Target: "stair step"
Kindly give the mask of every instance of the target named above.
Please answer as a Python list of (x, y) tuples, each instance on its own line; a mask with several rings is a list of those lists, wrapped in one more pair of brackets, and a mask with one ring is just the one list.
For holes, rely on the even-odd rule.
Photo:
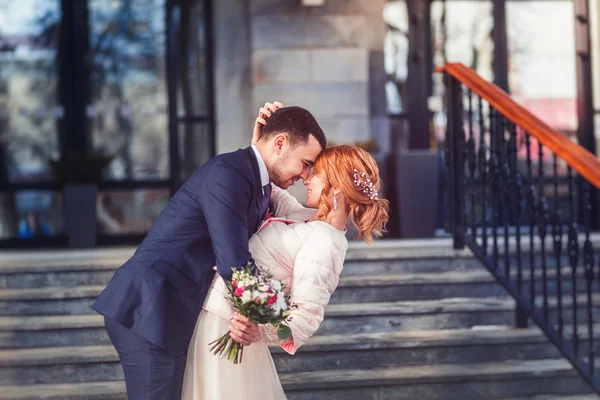
[[(366, 275), (353, 275), (347, 276), (343, 272), (337, 289), (331, 299), (330, 304), (356, 303), (424, 300), (433, 300), (446, 298), (463, 297), (479, 298), (486, 297), (508, 297), (507, 293), (489, 272), (482, 267), (477, 270), (451, 271), (435, 273), (420, 272), (410, 273), (393, 273)], [(562, 295), (572, 293), (571, 269), (567, 267), (560, 269), (563, 276)], [(547, 291), (549, 295), (554, 295), (558, 292), (556, 281), (556, 270), (549, 270), (547, 274)], [(579, 294), (585, 292), (586, 288), (583, 269), (579, 269), (576, 289)], [(538, 294), (542, 292), (543, 286), (541, 281), (542, 270), (535, 271), (536, 281), (535, 289)], [(524, 292), (529, 293), (529, 271), (524, 270), (523, 284)], [(516, 278), (514, 267), (510, 274)]]
[[(43, 250), (23, 251), (4, 251), (0, 256), (0, 274), (9, 274), (29, 272), (76, 271), (95, 270), (99, 268), (114, 268), (122, 264), (134, 254), (136, 248), (130, 247), (94, 249), (84, 250), (55, 250), (47, 251)], [(444, 239), (390, 240), (380, 240), (368, 245), (362, 242), (350, 242), (346, 257), (346, 261), (365, 260), (429, 258), (464, 258), (471, 259), (473, 254), (468, 250), (453, 250), (451, 239), (443, 238)]]
[[(370, 369), (410, 365), (459, 363), (468, 359), (471, 363), (498, 362), (509, 359), (548, 359), (561, 357), (555, 347), (548, 342), (538, 329), (512, 329), (508, 327), (487, 327), (483, 329), (436, 331), (423, 331), (365, 334), (352, 336), (337, 335), (314, 337), (292, 357), (276, 346), (271, 348), (275, 364), (279, 373), (312, 372), (317, 364), (320, 371), (346, 369)], [(122, 370), (118, 362), (118, 356), (112, 345), (96, 346), (74, 346), (9, 350), (0, 350), (0, 385), (35, 384), (119, 380), (123, 379)]]
[[(442, 283), (452, 283), (452, 274), (458, 274), (453, 284), (460, 284), (469, 273), (477, 283), (493, 283), (493, 279), (475, 258), (450, 257), (426, 258), (409, 258), (389, 260), (385, 259), (353, 260), (347, 257), (341, 277), (367, 276), (370, 278), (379, 275), (393, 275), (398, 278), (394, 281), (407, 286), (418, 284), (421, 276), (430, 275), (423, 278), (436, 283), (434, 275), (449, 275), (441, 278)], [(27, 263), (23, 265), (7, 264), (2, 264), (0, 255), (0, 289), (18, 289), (56, 287), (74, 287), (84, 285), (106, 285), (123, 260), (106, 261), (102, 259), (86, 261), (79, 263), (56, 263), (56, 260), (49, 260), (45, 263), (34, 265)], [(524, 280), (528, 279), (527, 259), (523, 259)], [(553, 258), (548, 258), (549, 275), (553, 275)], [(564, 272), (570, 277), (570, 268), (564, 267)], [(541, 271), (538, 267), (537, 275), (541, 276)], [(515, 274), (514, 262), (511, 273)], [(402, 280), (403, 276), (410, 280)], [(566, 259), (562, 265), (567, 264)]]
[[(354, 334), (375, 332), (441, 329), (457, 329), (483, 325), (514, 325), (514, 316), (515, 302), (510, 298), (504, 297), (476, 298), (450, 298), (438, 300), (410, 301), (370, 303), (336, 304), (328, 306), (325, 311), (325, 318), (317, 334)], [(563, 317), (565, 322), (572, 321), (572, 310), (568, 310), (572, 303), (572, 296), (565, 296), (563, 300)], [(557, 299), (553, 297), (548, 297), (550, 321), (557, 321)], [(600, 310), (600, 294), (594, 294), (593, 301), (595, 306), (592, 312), (597, 314)], [(578, 317), (580, 323), (587, 322), (587, 314), (580, 310)], [(578, 304), (586, 304), (586, 295), (577, 295)], [(542, 299), (538, 298), (536, 303), (540, 307)]]
[(106, 286), (100, 285), (85, 285), (87, 286), (65, 287), (24, 288), (10, 289), (0, 289), (0, 301), (37, 300), (61, 300), (81, 298), (96, 298), (104, 288)]
[[(55, 251), (11, 252), (0, 254), (0, 288), (30, 288), (52, 286), (105, 285), (110, 279), (113, 272), (133, 254), (133, 248), (118, 249), (75, 251)], [(363, 274), (366, 270), (375, 273), (385, 272), (388, 268), (390, 272), (401, 272), (405, 269), (414, 269), (414, 272), (435, 271), (441, 268), (445, 270), (479, 269), (478, 262), (466, 251), (454, 252), (450, 243), (445, 241), (440, 244), (423, 241), (381, 241), (374, 243), (370, 248), (355, 242), (350, 243), (346, 259), (345, 274), (350, 275), (354, 269)]]
[[(414, 273), (349, 276), (342, 275), (337, 289), (330, 300), (330, 304), (362, 303), (425, 300), (433, 300), (458, 297), (480, 298), (489, 297), (508, 297), (503, 289), (487, 271), (481, 269), (477, 271), (466, 271), (435, 273)], [(92, 304), (105, 285), (86, 285), (84, 286), (64, 287), (8, 288), (0, 289), (0, 316), (56, 315), (73, 314), (88, 314)], [(549, 272), (548, 292), (551, 296), (556, 293), (556, 284), (553, 273)], [(563, 295), (569, 294), (572, 287), (568, 278), (563, 283)], [(577, 280), (577, 288), (580, 293), (586, 289), (583, 278)], [(570, 268), (563, 268), (564, 277), (570, 277)], [(542, 292), (542, 282), (536, 282), (537, 293)], [(525, 292), (529, 290), (528, 280), (524, 280)], [(583, 268), (578, 274), (583, 277)], [(538, 276), (542, 271), (536, 271)]]
[(104, 327), (103, 316), (98, 314), (92, 314), (88, 315), (65, 316), (21, 317), (6, 317), (0, 318), (0, 332), (15, 331), (36, 331), (47, 330), (70, 329), (74, 329)]
[[(361, 334), (349, 336), (345, 335), (328, 335), (312, 337), (297, 353), (321, 353), (348, 350), (369, 350), (399, 348), (416, 349), (414, 348), (486, 346), (498, 345), (547, 343), (547, 339), (538, 328), (517, 329), (506, 326), (489, 326), (472, 329), (461, 329), (430, 331), (417, 331)], [(73, 346), (0, 350), (0, 368), (18, 366), (33, 366), (80, 363), (110, 362), (118, 360), (116, 352), (111, 344), (99, 346)], [(272, 347), (271, 351), (275, 354), (288, 354), (278, 347)], [(596, 336), (600, 336), (600, 324), (596, 324), (594, 328)], [(579, 331), (587, 330), (587, 325), (580, 325)], [(565, 332), (570, 333), (573, 327), (566, 326)]]
[[(473, 312), (507, 310), (514, 310), (515, 303), (513, 299), (509, 297), (490, 297), (474, 299), (467, 297), (460, 297), (456, 298), (448, 298), (436, 300), (408, 301), (369, 303), (355, 303), (339, 305), (329, 305), (326, 309), (326, 315), (330, 317), (336, 317), (348, 315), (371, 315), (394, 314), (409, 315), (448, 312)], [(564, 307), (569, 307), (573, 302), (572, 296), (563, 296), (562, 303)], [(587, 298), (587, 294), (577, 294), (577, 302), (581, 305), (586, 304)], [(548, 297), (548, 301), (549, 307), (558, 307), (558, 302), (556, 297)], [(600, 299), (600, 293), (594, 293), (592, 298), (595, 305)], [(542, 305), (542, 298), (536, 298), (537, 307)]]
[[(359, 369), (351, 370), (314, 371), (285, 374), (280, 374), (281, 381), (290, 400), (322, 399), (335, 400), (341, 399), (350, 400), (383, 398), (396, 399), (461, 399), (501, 398), (539, 394), (578, 394), (591, 392), (566, 361), (555, 360), (515, 361), (511, 360), (499, 363), (430, 365), (366, 370)], [(5, 400), (54, 399), (117, 399), (126, 398), (123, 381), (107, 381), (66, 384), (53, 384), (4, 386), (0, 387)]]
[[(417, 330), (458, 329), (484, 325), (514, 325), (514, 300), (504, 297), (474, 299), (472, 298), (452, 298), (437, 300), (368, 303), (336, 304), (328, 305), (325, 311), (326, 317), (316, 335), (347, 334)], [(0, 318), (0, 348), (45, 347), (68, 345), (96, 345), (109, 343), (104, 327), (103, 316), (96, 314), (78, 315), (26, 316)], [(568, 308), (572, 302), (572, 298), (568, 296), (562, 299), (565, 309), (563, 315), (566, 322), (571, 321), (571, 312)], [(556, 321), (556, 298), (549, 298), (551, 320)], [(585, 323), (587, 313), (579, 312), (579, 322)], [(585, 295), (578, 295), (580, 304), (585, 304), (586, 299)], [(595, 295), (593, 304), (599, 304), (600, 295)], [(600, 311), (595, 307), (594, 312)]]
[(517, 378), (534, 378), (544, 376), (553, 377), (576, 373), (567, 361), (560, 359), (552, 359), (550, 360), (509, 360), (505, 362), (484, 364), (477, 364), (473, 363), (465, 364), (425, 365), (366, 370), (361, 369), (355, 370), (311, 371), (293, 374), (282, 374), (281, 380), (287, 389), (296, 390), (306, 389), (308, 384), (313, 388), (344, 388), (356, 386), (373, 386), (398, 384), (409, 385), (424, 383), (437, 383), (457, 381), (494, 380), (505, 380)]
[[(429, 267), (434, 267), (442, 261), (449, 261), (447, 266), (449, 270), (455, 271), (465, 266), (479, 266), (469, 249), (453, 250), (452, 238), (434, 238), (436, 239), (392, 240), (379, 240), (369, 245), (363, 242), (350, 241), (345, 261), (359, 265), (364, 261), (381, 262), (385, 265), (401, 264), (407, 267), (411, 266), (425, 269), (418, 269), (412, 272), (423, 271)], [(80, 250), (53, 250), (3, 251), (0, 255), (0, 275), (32, 273), (48, 273), (52, 272), (113, 270), (122, 264), (134, 254), (136, 248), (130, 247), (109, 248)], [(600, 246), (600, 234), (595, 233), (590, 236), (594, 247)], [(522, 255), (529, 249), (528, 237), (524, 236), (522, 240)], [(555, 262), (551, 249), (547, 246), (548, 253), (547, 262), (550, 267)], [(515, 239), (510, 238), (510, 250), (512, 255), (515, 247)], [(499, 237), (499, 248), (503, 250), (503, 238)], [(536, 238), (535, 251), (539, 253), (539, 244)], [(359, 274), (364, 270), (358, 267), (356, 272)], [(522, 261), (526, 264), (528, 261), (525, 256)], [(585, 236), (580, 235), (580, 244)], [(382, 273), (388, 268), (383, 267)], [(405, 261), (411, 261), (408, 265)], [(491, 236), (489, 242), (491, 246)]]
[(118, 247), (114, 248), (104, 248), (80, 250), (63, 249), (59, 250), (35, 250), (35, 249), (24, 251), (3, 251), (0, 257), (0, 274), (31, 272), (65, 271), (72, 270), (94, 270), (100, 268), (112, 267), (123, 264), (129, 258), (134, 254), (135, 248), (131, 247)]
[(547, 393), (552, 394), (569, 394), (590, 393), (590, 390), (565, 360), (549, 360), (519, 361), (509, 360), (505, 362), (478, 364), (455, 364), (414, 366), (367, 370), (314, 371), (281, 375), (281, 380), (290, 400), (326, 399), (330, 400), (387, 399), (481, 399), (513, 397)]
[(40, 399), (49, 400), (112, 400), (127, 399), (127, 396), (124, 381), (108, 381), (104, 382), (94, 382), (59, 384), (47, 384), (20, 386), (0, 386), (3, 400), (36, 400)]
[(111, 344), (104, 327), (104, 321), (102, 316), (98, 314), (72, 315), (29, 317), (0, 317), (0, 349), (12, 348), (35, 347), (75, 346)]
[[(55, 287), (73, 287), (85, 285), (107, 285), (118, 266), (119, 265), (83, 265), (65, 266), (65, 268), (52, 266), (38, 268), (32, 271), (8, 272), (4, 274), (0, 268), (0, 289), (21, 289)], [(476, 278), (484, 274), (490, 275), (473, 259), (467, 259), (456, 262), (446, 259), (433, 259), (429, 260), (416, 260), (412, 261), (402, 260), (346, 261), (341, 277), (347, 278), (357, 276), (377, 277), (379, 275), (394, 275), (410, 277), (415, 274), (415, 279), (424, 274), (440, 273), (472, 272), (477, 273)], [(360, 270), (360, 274), (352, 273)]]
[[(134, 248), (115, 248), (117, 249), (74, 251), (46, 251), (6, 252), (0, 255), (0, 288), (19, 288), (49, 286), (76, 286), (86, 282), (90, 284), (105, 284), (113, 271), (130, 257), (134, 253)], [(363, 243), (351, 242), (347, 254), (344, 276), (385, 273), (397, 273), (450, 272), (471, 270), (481, 272), (483, 269), (468, 250), (457, 251), (452, 249), (451, 239), (429, 239), (425, 240), (392, 240), (378, 241), (369, 246)], [(550, 267), (554, 261), (552, 256), (546, 259)], [(528, 260), (524, 259), (522, 263), (526, 264)]]
[(0, 350), (0, 368), (13, 367), (72, 364), (81, 364), (107, 362), (114, 362), (118, 361), (118, 356), (115, 349), (112, 345), (105, 345), (101, 346), (74, 346), (32, 349), (4, 350)]
[(556, 396), (552, 395), (546, 395), (529, 397), (509, 398), (503, 400), (598, 400), (599, 396), (596, 394), (584, 394), (582, 395), (560, 395)]

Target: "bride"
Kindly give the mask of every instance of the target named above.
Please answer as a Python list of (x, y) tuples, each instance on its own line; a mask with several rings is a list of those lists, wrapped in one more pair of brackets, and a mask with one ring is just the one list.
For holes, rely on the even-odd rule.
[[(286, 191), (273, 186), (271, 201), (275, 217), (267, 219), (249, 241), (249, 248), (256, 264), (284, 283), (290, 292), (291, 302), (299, 306), (292, 310), (289, 326), (293, 335), (287, 340), (280, 340), (272, 325), (258, 325), (258, 335), (254, 343), (245, 347), (242, 364), (236, 364), (212, 354), (208, 344), (227, 331), (232, 318), (237, 317), (228, 299), (224, 281), (217, 275), (206, 298), (189, 347), (183, 386), (182, 400), (222, 400), (238, 399), (277, 400), (286, 398), (278, 377), (268, 346), (277, 345), (292, 355), (316, 332), (324, 317), (324, 309), (337, 286), (348, 246), (345, 234), (346, 223), (349, 217), (356, 228), (360, 239), (371, 242), (374, 236), (380, 236), (388, 219), (388, 201), (379, 197), (380, 179), (377, 164), (367, 152), (357, 147), (342, 145), (327, 147), (316, 160), (313, 171), (304, 182), (307, 191), (306, 210)], [(263, 124), (267, 122), (259, 116), (256, 124)]]

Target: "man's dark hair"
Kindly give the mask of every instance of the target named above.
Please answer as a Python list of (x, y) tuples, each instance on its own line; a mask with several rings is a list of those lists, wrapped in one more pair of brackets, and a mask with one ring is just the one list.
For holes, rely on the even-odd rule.
[(293, 146), (307, 143), (311, 134), (312, 134), (324, 150), (326, 147), (327, 141), (325, 135), (314, 117), (308, 110), (295, 106), (281, 108), (275, 111), (267, 120), (267, 124), (263, 127), (261, 139), (266, 139), (272, 136), (280, 133), (284, 133), (288, 134), (290, 142)]

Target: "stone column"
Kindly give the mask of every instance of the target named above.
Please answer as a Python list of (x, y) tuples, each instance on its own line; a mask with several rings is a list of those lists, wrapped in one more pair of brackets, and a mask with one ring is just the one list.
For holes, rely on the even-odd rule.
[(247, 147), (250, 143), (252, 132), (252, 123), (255, 118), (251, 100), (252, 86), (250, 70), (250, 39), (249, 0), (219, 0), (213, 2), (214, 50), (215, 110), (216, 125), (215, 130), (217, 154), (236, 150), (240, 148)]

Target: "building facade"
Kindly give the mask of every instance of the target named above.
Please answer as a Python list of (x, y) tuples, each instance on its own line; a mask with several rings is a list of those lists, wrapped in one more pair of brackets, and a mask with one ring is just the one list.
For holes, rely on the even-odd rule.
[[(434, 68), (448, 62), (462, 62), (498, 85), (542, 119), (597, 154), (600, 130), (600, 9), (599, 0), (318, 0), (21, 0), (0, 0), (0, 247), (66, 246), (63, 188), (50, 169), (50, 162), (70, 153), (110, 155), (111, 162), (100, 182), (96, 211), (99, 245), (139, 242), (172, 193), (201, 164), (214, 155), (248, 146), (257, 109), (265, 102), (277, 100), (311, 110), (333, 143), (374, 142), (378, 145), (374, 153), (384, 169), (390, 169), (385, 157), (405, 150), (436, 149), (444, 139), (443, 83)], [(391, 171), (386, 171), (388, 193), (395, 190)], [(290, 190), (300, 199), (304, 195), (300, 184)], [(444, 183), (437, 179), (429, 184), (435, 188)]]

